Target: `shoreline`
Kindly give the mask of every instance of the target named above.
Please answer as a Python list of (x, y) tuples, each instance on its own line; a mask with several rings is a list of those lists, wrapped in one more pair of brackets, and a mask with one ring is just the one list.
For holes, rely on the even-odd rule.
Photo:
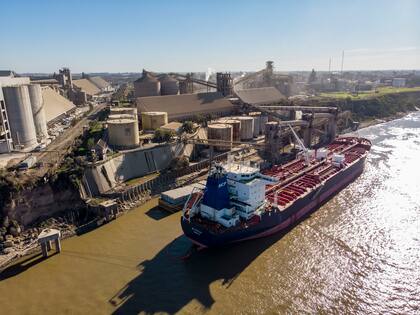
[[(27, 247), (29, 248), (21, 249), (17, 250), (7, 254), (0, 254), (0, 274), (6, 269), (21, 259), (29, 256), (40, 252), (40, 247), (36, 241)], [(391, 121), (402, 118), (413, 112), (409, 112), (405, 113), (401, 112), (396, 114), (382, 119), (376, 118), (370, 120), (362, 121), (359, 127), (355, 132), (358, 130), (366, 128), (383, 123)], [(62, 240), (73, 237), (77, 234), (75, 230), (68, 230), (62, 231), (63, 235)], [(134, 208), (128, 209), (125, 212), (131, 211), (137, 207), (132, 207)], [(348, 134), (348, 132), (344, 132), (340, 134)]]

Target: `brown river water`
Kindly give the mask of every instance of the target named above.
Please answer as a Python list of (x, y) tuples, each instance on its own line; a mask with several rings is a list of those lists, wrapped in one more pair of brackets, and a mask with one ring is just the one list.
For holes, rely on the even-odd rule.
[(239, 244), (222, 250), (206, 250), (195, 253), (186, 260), (179, 259), (188, 251), (190, 243), (182, 234), (179, 222), (180, 214), (167, 215), (154, 208), (156, 200), (90, 233), (63, 241), (63, 252), (41, 261), (36, 257), (25, 258), (0, 276), (0, 314), (134, 314), (138, 313), (227, 314), (301, 314), (309, 313), (336, 314), (420, 314), (420, 113), (414, 113), (402, 119), (360, 130), (359, 135), (372, 139), (373, 145), (364, 173), (354, 182), (309, 217), (285, 234)]

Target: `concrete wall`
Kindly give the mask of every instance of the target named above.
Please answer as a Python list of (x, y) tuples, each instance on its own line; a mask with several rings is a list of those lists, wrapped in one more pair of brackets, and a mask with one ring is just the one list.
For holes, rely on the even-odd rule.
[(85, 190), (90, 192), (94, 196), (105, 192), (113, 188), (119, 183), (135, 178), (147, 175), (164, 169), (168, 167), (174, 157), (183, 151), (179, 148), (181, 144), (174, 144), (172, 145), (166, 144), (144, 149), (143, 148), (127, 151), (103, 163), (99, 163), (85, 171), (84, 182)]

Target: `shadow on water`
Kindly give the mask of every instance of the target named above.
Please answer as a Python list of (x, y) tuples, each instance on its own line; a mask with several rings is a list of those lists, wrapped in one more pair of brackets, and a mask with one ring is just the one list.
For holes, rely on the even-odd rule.
[(158, 206), (154, 207), (145, 213), (147, 214), (146, 215), (155, 220), (160, 220), (172, 214), (173, 213), (169, 213), (169, 212), (162, 209)]
[(54, 253), (50, 253), (48, 257), (44, 258), (41, 253), (37, 253), (17, 262), (1, 271), (0, 274), (0, 281), (16, 276), (34, 266), (57, 254), (55, 251)]
[(136, 314), (142, 312), (148, 313), (165, 312), (171, 314), (176, 313), (193, 300), (197, 300), (204, 308), (209, 309), (215, 302), (208, 287), (215, 281), (221, 280), (224, 287), (228, 288), (239, 275), (262, 253), (281, 238), (286, 232), (265, 238), (246, 242), (223, 248), (215, 249), (208, 249), (193, 253), (188, 259), (183, 260), (182, 257), (192, 245), (186, 237), (180, 236), (160, 251), (153, 259), (141, 262), (138, 267), (141, 271), (140, 275), (135, 278), (113, 296), (109, 301), (116, 309), (113, 314)]

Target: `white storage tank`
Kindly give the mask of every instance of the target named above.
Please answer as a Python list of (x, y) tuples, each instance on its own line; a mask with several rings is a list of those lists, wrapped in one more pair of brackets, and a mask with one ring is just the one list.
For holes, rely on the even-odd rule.
[(239, 142), (241, 139), (241, 122), (238, 120), (226, 118), (221, 118), (223, 119), (218, 120), (218, 122), (224, 124), (228, 124), (232, 126), (232, 141)]
[(171, 77), (167, 74), (163, 75), (159, 77), (161, 95), (177, 95), (179, 90), (179, 85), (177, 80)]
[[(223, 124), (220, 123), (216, 124), (212, 124), (208, 126), (208, 139), (211, 140), (221, 140), (229, 142), (233, 141), (232, 140), (232, 126), (228, 124)], [(221, 143), (221, 145), (219, 146), (214, 146), (214, 148), (218, 151), (223, 151), (230, 150), (232, 146), (231, 144), (227, 143)]]
[(123, 119), (132, 119), (137, 118), (131, 114), (111, 114), (108, 116), (108, 120)]
[(254, 121), (253, 117), (245, 116), (240, 116), (233, 119), (238, 120), (241, 122), (241, 140), (251, 140), (253, 139), (254, 125)]
[(150, 73), (146, 71), (143, 71), (143, 76), (135, 81), (134, 82), (135, 97), (139, 97), (156, 96), (160, 95), (160, 82)]
[(110, 115), (112, 115), (117, 114), (115, 115), (124, 114), (129, 114), (135, 116), (137, 116), (137, 108), (129, 107), (111, 107), (110, 110)]
[(260, 134), (261, 124), (261, 119), (260, 121), (261, 116), (261, 112), (252, 112), (248, 115), (254, 119), (254, 123), (253, 136), (256, 137)]
[(28, 84), (28, 89), (31, 105), (34, 122), (37, 135), (39, 139), (44, 139), (48, 138), (47, 122), (45, 114), (44, 103), (42, 95), (42, 90), (40, 84)]
[(116, 119), (114, 120), (108, 120), (108, 141), (109, 145), (118, 148), (122, 149), (126, 149), (133, 148), (139, 146), (139, 135), (137, 119)]
[(142, 112), (141, 115), (142, 124), (142, 128), (145, 130), (155, 130), (168, 123), (168, 117), (167, 112)]
[(30, 99), (27, 85), (22, 85), (18, 86), (3, 87), (4, 98), (6, 103), (8, 118), (10, 126), (12, 139), (15, 145), (20, 145), (26, 148), (33, 148), (38, 144), (36, 135), (36, 131), (32, 111)]

